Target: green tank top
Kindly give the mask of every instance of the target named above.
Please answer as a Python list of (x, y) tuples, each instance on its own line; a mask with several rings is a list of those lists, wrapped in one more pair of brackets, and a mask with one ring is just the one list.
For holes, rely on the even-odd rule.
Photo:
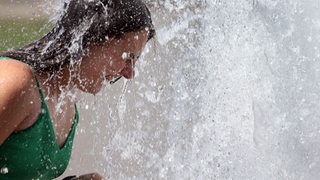
[[(36, 78), (42, 102), (42, 109), (36, 122), (28, 129), (11, 134), (0, 147), (0, 180), (4, 180), (8, 179), (12, 180), (19, 179), (42, 179), (49, 180), (60, 176), (66, 169), (70, 159), (75, 131), (79, 119), (77, 110), (76, 108), (75, 120), (73, 126), (63, 147), (61, 149), (57, 142), (47, 106), (44, 100), (44, 96), (41, 89), (37, 78)], [(1, 61), (5, 58), (0, 58)]]

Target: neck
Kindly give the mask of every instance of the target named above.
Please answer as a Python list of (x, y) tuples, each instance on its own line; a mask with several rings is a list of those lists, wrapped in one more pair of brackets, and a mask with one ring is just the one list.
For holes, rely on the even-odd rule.
[[(51, 120), (55, 124), (59, 124), (59, 122), (69, 120), (65, 118), (69, 115), (74, 117), (74, 105), (76, 102), (75, 86), (70, 74), (69, 68), (64, 68), (63, 70), (58, 72), (52, 73), (45, 72), (37, 74), (40, 85), (44, 95), (44, 100), (48, 108)], [(55, 130), (60, 131), (55, 128)]]
[(61, 71), (55, 72), (41, 72), (37, 74), (39, 82), (41, 86), (41, 88), (46, 98), (54, 100), (55, 99), (60, 99), (63, 95), (65, 99), (66, 97), (67, 99), (66, 94), (69, 96), (74, 94), (74, 82), (71, 77), (70, 71), (68, 67), (64, 67)]

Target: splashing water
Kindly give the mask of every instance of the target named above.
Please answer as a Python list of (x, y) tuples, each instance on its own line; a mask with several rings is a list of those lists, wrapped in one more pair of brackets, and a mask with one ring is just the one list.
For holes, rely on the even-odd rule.
[(125, 94), (128, 89), (128, 87), (130, 83), (130, 81), (129, 80), (125, 80), (124, 83), (122, 90), (122, 93), (119, 99), (117, 106), (119, 119), (122, 124), (123, 124), (123, 117), (126, 110), (126, 103)]
[[(107, 122), (94, 147), (100, 147), (101, 151), (97, 150), (95, 156), (102, 152), (103, 160), (97, 161), (102, 164), (95, 167), (104, 171), (106, 177), (117, 179), (128, 178), (146, 179), (150, 178), (171, 179), (317, 179), (319, 166), (320, 126), (318, 121), (319, 97), (318, 92), (320, 87), (317, 81), (319, 74), (319, 21), (318, 5), (311, 2), (290, 1), (242, 1), (157, 1), (149, 2), (157, 30), (157, 42), (148, 46), (137, 64), (138, 75), (129, 86), (122, 89), (117, 85), (108, 87), (102, 92), (104, 100), (100, 107), (110, 107), (107, 117), (98, 110), (96, 121)], [(118, 103), (126, 107), (111, 106)], [(114, 112), (121, 112), (118, 117)]]
[(148, 1), (157, 31), (157, 39), (149, 43), (137, 64), (137, 77), (132, 81), (123, 81), (107, 86), (97, 96), (83, 95), (84, 100), (79, 103), (81, 117), (72, 159), (68, 170), (65, 174), (80, 174), (96, 171), (111, 179), (300, 179), (315, 179), (319, 177), (320, 160), (319, 149), (320, 145), (319, 100), (320, 84), (316, 81), (320, 78), (319, 43), (320, 18), (318, 1), (302, 1), (244, 0), (240, 1), (156, 0)]

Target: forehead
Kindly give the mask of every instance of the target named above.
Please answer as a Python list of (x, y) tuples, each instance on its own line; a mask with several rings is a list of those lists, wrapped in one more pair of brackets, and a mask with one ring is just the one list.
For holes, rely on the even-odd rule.
[(118, 39), (115, 39), (111, 41), (111, 44), (117, 44), (130, 45), (130, 46), (134, 45), (139, 46), (143, 45), (147, 42), (148, 38), (148, 34), (149, 32), (145, 30), (139, 30), (141, 31), (130, 32), (126, 33)]

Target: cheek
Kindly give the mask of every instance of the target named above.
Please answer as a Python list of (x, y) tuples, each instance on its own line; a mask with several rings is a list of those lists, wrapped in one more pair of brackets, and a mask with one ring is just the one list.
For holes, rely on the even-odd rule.
[(119, 58), (112, 56), (110, 56), (107, 61), (106, 64), (106, 69), (108, 73), (119, 73), (125, 66), (126, 65), (124, 61), (123, 61), (121, 57)]
[(83, 63), (81, 70), (78, 74), (76, 78), (77, 78), (77, 85), (80, 90), (88, 93), (95, 94), (100, 90), (103, 82), (103, 79), (102, 75), (101, 70), (98, 69), (97, 66), (92, 66), (92, 64), (88, 64), (84, 65)]
[(104, 68), (99, 64), (87, 64), (82, 67), (80, 72), (79, 73), (79, 80), (86, 84), (92, 84), (96, 81), (100, 80), (103, 74), (102, 69), (100, 68)]

